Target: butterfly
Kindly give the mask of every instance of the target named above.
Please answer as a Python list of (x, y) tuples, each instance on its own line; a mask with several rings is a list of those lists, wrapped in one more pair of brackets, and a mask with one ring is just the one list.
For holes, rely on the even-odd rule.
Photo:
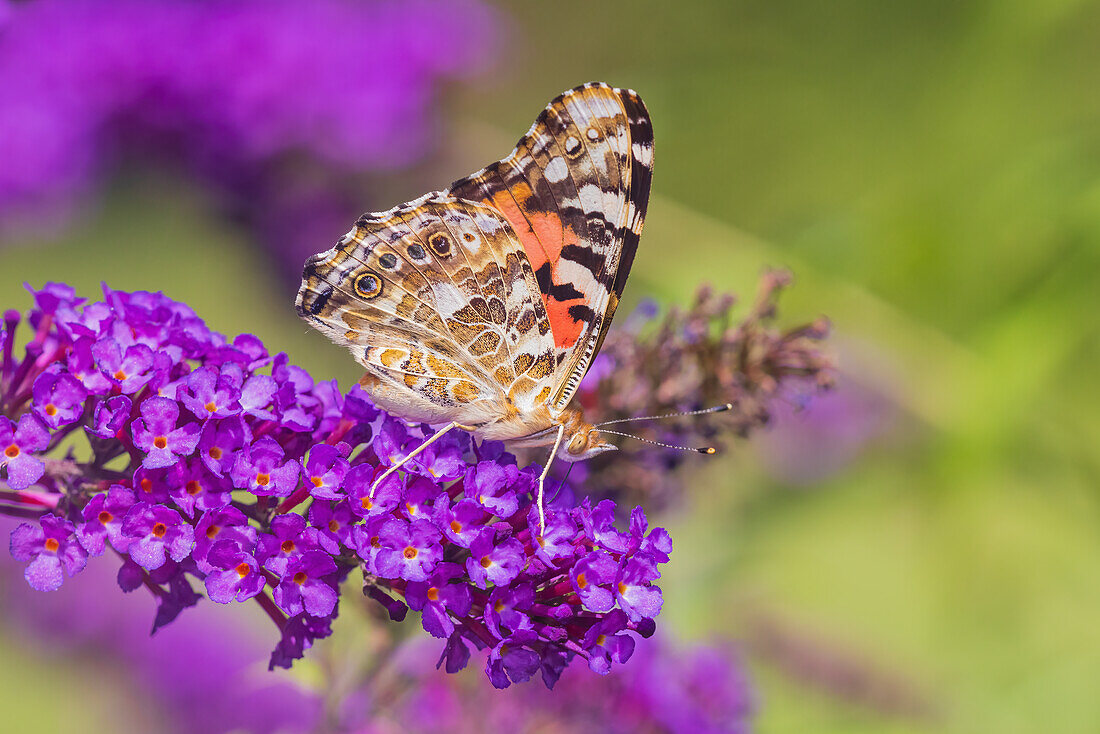
[(333, 248), (308, 258), (296, 302), (297, 313), (336, 342), (347, 346), (366, 371), (360, 383), (380, 408), (407, 420), (443, 427), (378, 479), (375, 485), (448, 431), (461, 428), (484, 440), (503, 440), (516, 447), (554, 446), (537, 488), (540, 528), (544, 526), (543, 495), (546, 475), (554, 456), (574, 462), (614, 449), (570, 402), (608, 332), (633, 262), (647, 208), (652, 173), (653, 131), (646, 107), (635, 92), (596, 82), (576, 87), (551, 100), (508, 156), (449, 186), (388, 210), (364, 215)]

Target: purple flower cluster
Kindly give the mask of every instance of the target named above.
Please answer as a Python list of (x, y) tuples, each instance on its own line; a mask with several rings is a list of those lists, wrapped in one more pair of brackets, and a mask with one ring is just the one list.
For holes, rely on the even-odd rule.
[(735, 649), (722, 642), (681, 649), (658, 635), (613, 676), (594, 679), (580, 671), (566, 670), (552, 693), (529, 685), (503, 697), (465, 676), (444, 677), (425, 670), (415, 646), (404, 649), (395, 658), (393, 666), (404, 680), (386, 681), (387, 689), (399, 689), (404, 693), (357, 709), (349, 704), (345, 713), (349, 731), (369, 721), (371, 731), (390, 731), (386, 723), (411, 734), (445, 731), (459, 733), (489, 731), (529, 732), (562, 731), (620, 733), (648, 732), (658, 734), (744, 734), (750, 730), (756, 702)]
[[(370, 492), (376, 478), (429, 434), (377, 410), (358, 386), (344, 396), (333, 382), (318, 382), (282, 355), (270, 356), (257, 338), (242, 334), (231, 342), (211, 330), (186, 306), (157, 293), (105, 291), (105, 300), (86, 304), (66, 285), (52, 284), (33, 292), (36, 306), (25, 319), (33, 332), (21, 360), (14, 349), (20, 314), (5, 313), (0, 343), (0, 513), (36, 519), (13, 530), (10, 547), (31, 586), (47, 592), (84, 568), (87, 558), (111, 552), (123, 560), (117, 582), (127, 592), (144, 585), (157, 597), (156, 630), (200, 599), (191, 582), (200, 581), (210, 599), (221, 604), (255, 599), (283, 631), (270, 664), (287, 667), (320, 637), (326, 637), (338, 609), (340, 583), (357, 567), (364, 571), (364, 593), (383, 604), (392, 619), (403, 620), (409, 607), (421, 613), (425, 631), (447, 641), (440, 662), (451, 673), (466, 667), (472, 647), (488, 650), (487, 676), (499, 688), (540, 675), (549, 687), (578, 655), (600, 674), (631, 657), (637, 635), (650, 636), (663, 599), (655, 581), (672, 548), (667, 532), (649, 528), (642, 509), (634, 508), (627, 531), (615, 529), (613, 502), (572, 504), (567, 490), (548, 509), (544, 534), (531, 501), (539, 467), (521, 468), (499, 444), (474, 445), (467, 435), (448, 435)], [(90, 451), (73, 451), (82, 438)]]
[[(365, 173), (390, 169), (422, 159), (432, 143), (434, 88), (444, 78), (465, 75), (484, 66), (493, 49), (494, 14), (478, 0), (455, 2), (376, 0), (203, 0), (43, 0), (18, 4), (0, 0), (0, 223), (0, 229), (40, 226), (83, 200), (101, 177), (126, 160), (160, 161), (198, 176), (206, 192), (216, 191), (228, 213), (252, 226), (256, 234), (286, 251), (288, 267), (297, 272), (305, 256), (361, 212)], [(288, 243), (287, 232), (299, 232), (302, 240)]]

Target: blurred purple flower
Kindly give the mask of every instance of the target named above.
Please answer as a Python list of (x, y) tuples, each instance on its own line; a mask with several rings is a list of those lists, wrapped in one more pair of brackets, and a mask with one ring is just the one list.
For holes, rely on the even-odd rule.
[(0, 161), (0, 230), (52, 223), (86, 199), (99, 180), (124, 160), (159, 160), (184, 168), (221, 194), (226, 212), (244, 221), (296, 271), (304, 258), (362, 209), (362, 175), (406, 165), (422, 158), (431, 146), (434, 90), (439, 81), (483, 69), (494, 48), (495, 14), (479, 1), (314, 0), (209, 0), (202, 2), (127, 0), (40, 0), (32, 3), (0, 4)]

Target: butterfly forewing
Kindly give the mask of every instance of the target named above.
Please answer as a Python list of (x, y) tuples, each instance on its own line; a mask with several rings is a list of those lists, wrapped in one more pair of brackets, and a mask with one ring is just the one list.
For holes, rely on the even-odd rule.
[(516, 147), (512, 155), (452, 185), (448, 192), (457, 197), (485, 202), (495, 207), (507, 218), (520, 239), (534, 270), (553, 334), (555, 346), (555, 371), (548, 405), (557, 412), (566, 406), (591, 362), (612, 319), (636, 250), (648, 199), (652, 160), (652, 129), (644, 105), (634, 92), (594, 82), (569, 91), (551, 102)]

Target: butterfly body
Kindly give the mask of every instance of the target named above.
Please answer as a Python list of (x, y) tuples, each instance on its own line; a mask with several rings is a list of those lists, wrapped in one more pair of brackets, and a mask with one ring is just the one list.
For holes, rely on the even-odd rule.
[(308, 259), (296, 305), (301, 316), (335, 341), (346, 345), (366, 371), (361, 383), (380, 407), (410, 421), (461, 427), (483, 439), (504, 440), (515, 446), (560, 445), (560, 457), (576, 461), (612, 449), (569, 402), (607, 332), (632, 262), (647, 205), (652, 157), (652, 132), (644, 105), (634, 92), (596, 83), (572, 89), (551, 102), (509, 156), (448, 187), (387, 211), (363, 215), (334, 248)]

